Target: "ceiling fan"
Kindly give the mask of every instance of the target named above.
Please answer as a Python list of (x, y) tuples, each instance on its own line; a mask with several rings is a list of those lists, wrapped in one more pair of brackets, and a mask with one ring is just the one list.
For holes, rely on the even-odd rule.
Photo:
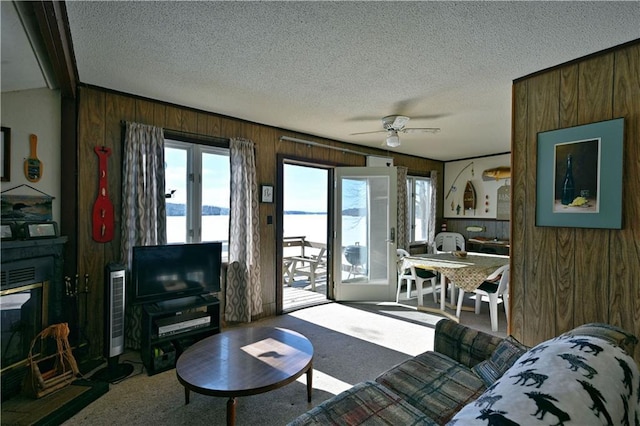
[(350, 135), (356, 135), (378, 133), (382, 133), (387, 132), (387, 136), (385, 142), (388, 147), (396, 147), (400, 145), (398, 133), (436, 133), (440, 131), (440, 128), (406, 128), (405, 126), (410, 119), (409, 117), (400, 115), (391, 115), (382, 118), (382, 122), (384, 130), (365, 132), (353, 133)]

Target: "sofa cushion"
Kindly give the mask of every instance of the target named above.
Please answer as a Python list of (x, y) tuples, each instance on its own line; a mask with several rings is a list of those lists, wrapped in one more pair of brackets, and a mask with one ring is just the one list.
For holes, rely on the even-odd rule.
[(633, 359), (620, 348), (602, 339), (589, 336), (567, 335), (543, 342), (521, 356), (511, 368), (482, 395), (474, 402), (466, 406), (451, 420), (450, 425), (520, 424), (534, 425), (567, 424), (583, 425), (598, 424), (634, 424), (639, 412), (639, 381), (638, 368)]
[(349, 425), (362, 424), (373, 425), (437, 425), (425, 415), (404, 401), (397, 395), (374, 381), (368, 381), (360, 383), (320, 404), (292, 421), (288, 426), (315, 425)]
[(479, 331), (468, 327), (451, 320), (443, 319), (436, 324), (436, 335), (434, 345), (434, 350), (449, 357), (450, 358), (463, 364), (468, 367), (472, 367), (478, 363), (489, 358), (503, 338)]
[(499, 344), (489, 359), (476, 364), (472, 369), (483, 381), (485, 386), (489, 387), (507, 371), (520, 356), (529, 349), (511, 336), (509, 336)]
[(458, 411), (469, 402), (474, 400), (486, 389), (482, 380), (467, 367), (438, 352), (425, 352), (396, 366), (379, 376), (376, 381), (385, 386), (439, 424), (445, 424)]

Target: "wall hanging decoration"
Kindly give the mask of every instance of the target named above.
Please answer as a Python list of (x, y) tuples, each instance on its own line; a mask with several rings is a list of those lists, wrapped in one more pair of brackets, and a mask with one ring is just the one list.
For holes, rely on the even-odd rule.
[(463, 199), (464, 208), (465, 212), (472, 209), (475, 213), (477, 199), (476, 201), (476, 192), (474, 187), (471, 181), (467, 181), (465, 188)]
[(482, 174), (482, 180), (487, 181), (505, 179), (509, 179), (511, 176), (511, 170), (510, 166), (501, 166), (493, 168), (484, 170)]
[[(3, 191), (0, 197), (1, 209), (0, 217), (3, 221), (26, 222), (46, 222), (52, 220), (52, 201), (54, 197), (43, 192), (27, 184), (23, 184)], [(8, 193), (23, 187), (25, 187), (38, 193), (37, 195), (11, 194)]]
[(622, 225), (623, 142), (624, 120), (620, 118), (580, 126), (538, 133), (537, 148), (536, 226), (576, 227), (589, 228), (621, 229)]
[[(457, 180), (460, 176), (467, 168), (471, 167), (471, 174), (472, 178), (474, 175), (474, 171), (473, 166), (474, 162), (473, 161), (468, 164), (461, 170), (460, 171), (454, 179), (445, 197), (447, 200), (452, 192), (456, 192), (457, 190), (456, 184)], [(452, 205), (452, 209), (453, 211), (453, 207)]]
[(29, 157), (25, 160), (24, 165), (24, 171), (26, 179), (31, 182), (37, 182), (41, 179), (43, 172), (43, 163), (38, 159), (37, 154), (37, 136), (31, 133), (29, 142), (30, 144), (30, 152)]
[(497, 189), (497, 199), (496, 220), (510, 220), (511, 193), (511, 189), (509, 185), (503, 185)]
[(97, 198), (94, 203), (92, 215), (92, 236), (95, 241), (104, 243), (112, 240), (114, 235), (114, 208), (112, 203), (108, 196), (107, 187), (107, 160), (112, 152), (110, 148), (103, 146), (97, 146), (93, 148), (99, 158), (99, 189)]

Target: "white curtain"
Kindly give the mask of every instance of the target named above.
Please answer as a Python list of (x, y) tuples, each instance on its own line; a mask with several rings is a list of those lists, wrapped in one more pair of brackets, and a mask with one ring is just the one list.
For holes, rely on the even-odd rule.
[[(164, 133), (162, 128), (136, 123), (126, 123), (126, 130), (123, 153), (121, 241), (121, 262), (130, 270), (131, 266), (132, 250), (134, 246), (166, 244), (165, 168), (164, 153)], [(136, 349), (140, 348), (141, 312), (139, 306), (129, 304), (126, 310), (127, 323), (125, 341), (126, 346)]]
[(408, 203), (407, 182), (408, 168), (398, 166), (397, 169), (397, 248), (409, 251), (410, 239), (410, 224), (408, 212)]
[(256, 180), (256, 168), (254, 148), (253, 142), (241, 139), (231, 139), (230, 146), (231, 182), (229, 238), (229, 254), (225, 295), (225, 320), (232, 322), (250, 322), (255, 315), (262, 313), (262, 293), (260, 267), (260, 256), (259, 249), (260, 245), (259, 224), (258, 187)]
[(429, 243), (427, 249), (430, 254), (434, 251), (433, 244), (435, 239), (436, 231), (436, 221), (437, 179), (437, 171), (432, 170), (430, 174), (430, 190), (431, 198), (429, 204), (430, 208), (428, 226), (428, 234), (427, 234)]

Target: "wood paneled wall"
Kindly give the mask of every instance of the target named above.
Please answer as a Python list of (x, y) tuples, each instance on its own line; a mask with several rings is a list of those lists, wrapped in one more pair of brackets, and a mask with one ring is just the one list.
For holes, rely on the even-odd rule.
[[(526, 344), (532, 345), (550, 338), (581, 324), (591, 322), (604, 322), (623, 327), (640, 338), (640, 40), (629, 44), (515, 81), (513, 87), (512, 173), (513, 180), (511, 245), (512, 265), (510, 294), (511, 298), (511, 333)], [(536, 140), (538, 132), (586, 124), (620, 117), (624, 117), (623, 214), (623, 230), (535, 227), (536, 189)], [(640, 344), (633, 357), (640, 362)]]
[[(410, 174), (427, 175), (430, 170), (437, 170), (441, 178), (444, 163), (411, 156), (394, 154), (390, 152), (345, 144), (183, 107), (92, 87), (80, 87), (78, 102), (77, 172), (75, 181), (62, 183), (63, 188), (70, 187), (77, 188), (77, 228), (64, 230), (72, 244), (77, 244), (77, 271), (65, 271), (65, 274), (89, 274), (92, 285), (89, 301), (88, 335), (90, 339), (91, 354), (98, 356), (102, 353), (104, 273), (104, 266), (110, 262), (120, 262), (120, 239), (122, 148), (122, 121), (133, 121), (162, 127), (168, 130), (228, 138), (248, 138), (256, 144), (258, 182), (275, 184), (277, 177), (277, 155), (341, 165), (365, 166), (365, 156), (280, 140), (283, 135), (349, 148), (379, 156), (393, 156), (395, 165), (408, 167)], [(260, 204), (261, 242), (261, 268), (263, 288), (263, 317), (276, 315), (276, 286), (281, 283), (276, 277), (276, 204)], [(113, 149), (108, 164), (108, 191), (115, 207), (116, 228), (114, 241), (104, 244), (93, 241), (91, 235), (91, 215), (93, 203), (98, 194), (98, 158), (92, 148), (103, 145)], [(267, 224), (267, 216), (273, 216), (274, 224)], [(442, 183), (440, 177), (438, 192), (442, 195)]]

